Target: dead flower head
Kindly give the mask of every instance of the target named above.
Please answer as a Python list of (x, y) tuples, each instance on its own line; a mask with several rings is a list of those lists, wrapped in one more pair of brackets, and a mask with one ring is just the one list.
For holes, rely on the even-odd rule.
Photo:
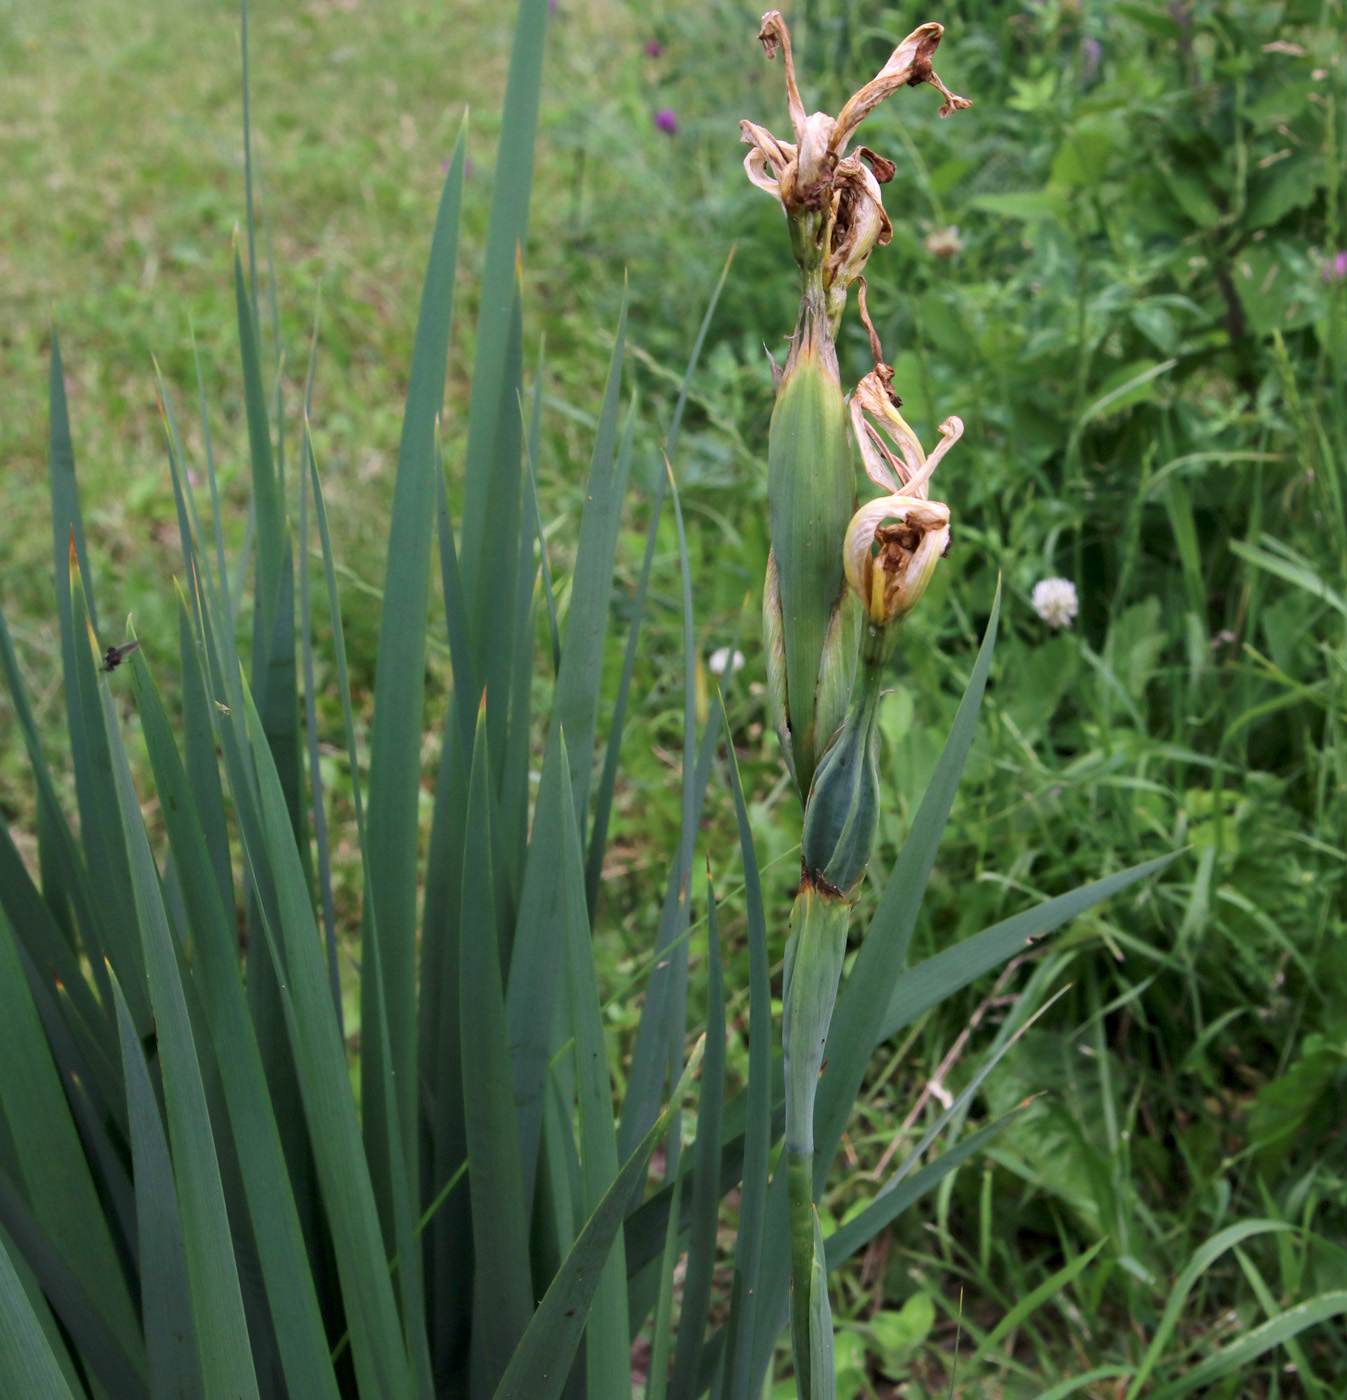
[(868, 477), (887, 494), (861, 506), (849, 524), (844, 545), (844, 568), (848, 581), (860, 599), (872, 624), (882, 629), (905, 618), (919, 600), (950, 543), (950, 512), (946, 504), (929, 500), (929, 482), (937, 464), (963, 433), (963, 421), (952, 415), (940, 425), (941, 440), (928, 457), (900, 411), (900, 400), (892, 388), (893, 369), (877, 357), (876, 368), (861, 380), (849, 403), (852, 425)]
[(794, 225), (807, 225), (808, 239), (796, 239), (796, 251), (802, 265), (822, 263), (824, 286), (845, 296), (846, 288), (859, 276), (872, 249), (890, 242), (892, 228), (883, 207), (880, 186), (893, 177), (895, 165), (862, 146), (847, 155), (848, 146), (864, 118), (888, 96), (902, 86), (934, 85), (946, 99), (939, 110), (942, 117), (972, 104), (949, 91), (932, 68), (932, 58), (944, 28), (933, 21), (920, 26), (901, 42), (877, 76), (851, 96), (836, 118), (821, 112), (806, 115), (798, 90), (788, 28), (778, 10), (764, 15), (759, 36), (770, 59), (782, 51), (794, 142), (783, 141), (750, 121), (741, 122), (742, 139), (752, 147), (744, 163), (751, 182), (776, 197)]

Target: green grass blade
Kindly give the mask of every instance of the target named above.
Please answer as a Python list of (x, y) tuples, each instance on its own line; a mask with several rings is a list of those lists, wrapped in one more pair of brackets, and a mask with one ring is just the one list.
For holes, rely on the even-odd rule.
[(694, 1051), (666, 1106), (625, 1162), (591, 1213), (538, 1307), (493, 1400), (556, 1400), (561, 1394), (608, 1257), (621, 1226), (629, 1200), (643, 1178), (651, 1153), (664, 1135), (683, 1100), (702, 1054), (700, 1044)]
[(1181, 1377), (1152, 1392), (1154, 1400), (1175, 1400), (1205, 1386), (1212, 1386), (1243, 1373), (1248, 1364), (1275, 1347), (1284, 1345), (1308, 1328), (1347, 1313), (1347, 1289), (1323, 1293), (1290, 1307), (1247, 1332), (1234, 1342), (1208, 1357)]
[[(1124, 1377), (1128, 1374), (1127, 1368), (1116, 1366), (1103, 1366), (1069, 1378), (1052, 1386), (1038, 1396), (1036, 1400), (1063, 1400), (1101, 1381)], [(1093, 1394), (1101, 1393), (1095, 1390)]]
[(469, 412), (461, 565), (479, 668), (487, 641), (480, 629), (483, 593), (495, 573), (491, 554), (504, 543), (488, 534), (498, 467), (517, 470), (518, 462), (504, 463), (498, 438), (518, 421), (517, 398), (518, 383), (509, 366), (514, 328), (506, 313), (514, 293), (518, 255), (526, 240), (548, 11), (546, 0), (521, 0), (516, 23), (495, 166), (496, 174), (489, 217)]
[[(619, 1172), (619, 1157), (613, 1117), (613, 1096), (604, 1041), (602, 1016), (585, 895), (579, 824), (566, 801), (562, 803), (560, 889), (570, 1030), (573, 1040), (582, 1169), (582, 1209), (597, 1213)], [(630, 1368), (625, 1249), (620, 1228), (610, 1242), (592, 1298), (592, 1308), (586, 1331), (586, 1400), (619, 1400), (630, 1395)], [(567, 762), (567, 742), (563, 731), (560, 741), (560, 769), (574, 773), (574, 765)]]
[(979, 1343), (969, 1367), (976, 1367), (1014, 1330), (1041, 1307), (1071, 1285), (1110, 1241), (1106, 1236), (1073, 1258), (1018, 1301)]
[[(591, 915), (596, 905), (618, 768), (627, 707), (668, 478), (665, 474), (658, 475), (641, 570), (633, 606), (622, 671), (614, 705), (604, 765), (596, 796), (594, 818), (588, 845), (586, 891)], [(692, 378), (734, 256), (732, 247), (705, 311), (684, 375), (665, 444), (665, 457), (673, 461)], [(550, 610), (551, 595), (545, 548), (543, 548), (543, 566)], [(557, 652), (555, 612), (551, 613), (554, 645)], [(540, 548), (544, 546), (539, 522)]]
[(717, 1168), (719, 1164), (726, 1052), (726, 1032), (723, 972), (715, 896), (708, 861), (707, 884), (707, 927), (708, 1009), (705, 1056), (701, 1076), (701, 1092), (697, 1120), (691, 1230), (676, 1353), (670, 1389), (671, 1400), (696, 1400), (696, 1386), (705, 1339), (705, 1320), (709, 1311), (717, 1242), (718, 1211), (720, 1196)]
[(130, 1115), (132, 1156), (137, 1197), (142, 1312), (151, 1389), (155, 1397), (190, 1397), (202, 1393), (203, 1385), (191, 1307), (191, 1295), (176, 1185), (166, 1135), (142, 1050), (118, 984), (113, 984)]
[(397, 1112), (410, 1199), (418, 1200), (416, 977), (417, 832), (431, 536), (435, 517), (437, 462), (435, 446), (436, 423), (443, 399), (454, 290), (466, 131), (460, 130), (436, 217), (418, 317), (398, 459), (384, 595), (398, 604), (382, 609), (370, 753), (367, 913), (361, 941), (368, 942), (378, 930), (378, 960), (362, 955), (361, 1024), (377, 1026), (377, 1000), (384, 999), (393, 1063), (384, 1067), (374, 1039), (366, 1045), (361, 1066), (368, 1152), (381, 1218), (391, 1236), (394, 1186), (387, 1176), (388, 1149), (379, 1139), (388, 1117), (381, 1103), (386, 1071), (398, 1090)]
[(815, 1117), (816, 1191), (826, 1178), (859, 1089), (895, 985), (899, 982), (915, 922), (972, 740), (993, 654), (999, 617), (1000, 591), (999, 583), (984, 638), (940, 760), (836, 1004), (825, 1054), (827, 1069), (820, 1080)]
[(553, 701), (552, 724), (563, 728), (570, 760), (572, 791), (583, 842), (589, 819), (589, 802), (604, 641), (609, 619), (614, 557), (635, 419), (635, 402), (631, 403), (622, 433), (622, 451), (617, 450), (618, 420), (626, 333), (627, 301), (624, 293), (586, 490), (586, 503), (582, 518), (559, 674)]
[[(142, 654), (131, 658), (137, 705), (193, 937), (193, 975), (215, 1052), (274, 1329), (290, 1395), (307, 1400), (336, 1400), (336, 1383), (300, 1221), (240, 973), (232, 888), (225, 903), (202, 829), (197, 796), (203, 791), (185, 768), (174, 743), (170, 722)], [(184, 693), (206, 690), (185, 614), (182, 618)]]
[(16, 1271), (4, 1241), (0, 1239), (0, 1393), (40, 1400), (76, 1400)]
[[(1194, 1286), (1220, 1256), (1251, 1237), (1291, 1229), (1284, 1223), (1268, 1219), (1247, 1219), (1229, 1226), (1206, 1241), (1196, 1250), (1176, 1280), (1145, 1355), (1133, 1376), (1125, 1400), (1136, 1400), (1143, 1392), (1177, 1326), (1185, 1304)], [(1183, 1383), (1168, 1388), (1170, 1394), (1179, 1395), (1203, 1382), (1199, 1381), (1190, 1386)], [(1347, 1303), (1347, 1293), (1338, 1293), (1336, 1297)], [(1182, 1380), (1187, 1383), (1193, 1377), (1191, 1372)], [(1260, 1354), (1260, 1348), (1249, 1353), (1251, 1357)], [(1202, 1364), (1210, 1366), (1215, 1357)], [(1243, 1340), (1247, 1343), (1251, 1332)]]
[[(1229, 543), (1230, 550), (1247, 563), (1286, 581), (1310, 595), (1323, 601), (1343, 615), (1347, 617), (1347, 601), (1326, 583), (1319, 572), (1309, 563), (1294, 556), (1290, 557), (1232, 539)], [(1265, 539), (1264, 543), (1276, 543)]]
[(463, 1086), (475, 1252), (472, 1388), (481, 1395), (494, 1391), (532, 1314), (532, 1297), (526, 1220), (503, 991), (501, 986), (494, 900), (489, 762), (484, 707), (479, 708), (468, 800), (468, 832), (464, 853), (459, 1022), (462, 1048)]
[[(876, 1198), (872, 1204), (825, 1239), (828, 1270), (836, 1268), (912, 1205), (940, 1183), (947, 1175), (975, 1155), (997, 1135), (1015, 1116), (1011, 1113), (964, 1139), (927, 1166)], [(785, 1325), (786, 1317), (783, 1302), (779, 1314), (780, 1327)]]
[(1098, 880), (1003, 921), (932, 956), (905, 973), (892, 994), (875, 1039), (876, 1045), (891, 1038), (923, 1013), (1023, 949), (1036, 939), (1125, 889), (1161, 871), (1174, 857), (1168, 854)]

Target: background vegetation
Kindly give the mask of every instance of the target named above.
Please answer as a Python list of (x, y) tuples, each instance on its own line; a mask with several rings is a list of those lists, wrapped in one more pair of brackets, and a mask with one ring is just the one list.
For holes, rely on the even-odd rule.
[[(941, 75), (976, 106), (948, 123), (901, 94), (866, 125), (866, 143), (899, 161), (886, 197), (896, 237), (871, 263), (870, 304), (918, 434), (957, 411), (968, 433), (941, 473), (956, 546), (904, 642), (883, 757), (899, 798), (875, 866), (887, 870), (949, 727), (1000, 572), (1008, 590), (982, 728), (918, 929), (914, 961), (1038, 898), (1182, 846), (1166, 875), (917, 1023), (877, 1061), (827, 1206), (841, 1220), (892, 1143), (966, 1082), (1012, 999), (1070, 987), (986, 1082), (989, 1110), (1042, 1095), (927, 1211), (875, 1245), (842, 1285), (841, 1385), (942, 1393), (953, 1368), (966, 1392), (1029, 1394), (1139, 1354), (1168, 1325), (1167, 1354), (1198, 1356), (1302, 1297), (1347, 1285), (1343, 1088), (1347, 1035), (1343, 716), (1347, 314), (1340, 3), (887, 6), (820, 0), (791, 13), (810, 106), (833, 107), (922, 18), (946, 23)], [(237, 541), (245, 532), (248, 477), (229, 254), (243, 200), (234, 3), (0, 5), (0, 129), (8, 176), (0, 214), (0, 451), (7, 472), (0, 549), (5, 610), (60, 772), (60, 643), (48, 572), (45, 355), (53, 315), (61, 330), (89, 534), (106, 612), (133, 612), (142, 638), (174, 634), (174, 513), (149, 356), (174, 393), (192, 394), (194, 333), (219, 419), (216, 451)], [(781, 125), (780, 75), (754, 44), (758, 12), (740, 4), (561, 0), (551, 27), (530, 244), (524, 249), (527, 345), (547, 345), (540, 487), (544, 520), (574, 523), (624, 275), (641, 409), (618, 598), (634, 592), (648, 498), (687, 349), (731, 245), (735, 260), (704, 351), (675, 468), (690, 536), (701, 655), (738, 643), (747, 659), (726, 699), (776, 921), (797, 873), (798, 816), (766, 720), (757, 621), (766, 551), (764, 447), (772, 387), (763, 352), (791, 329), (796, 288), (778, 210), (742, 178), (737, 118)], [(253, 112), (275, 285), (263, 319), (293, 367), (286, 398), (301, 401), (308, 331), (321, 288), (323, 329), (312, 416), (344, 591), (357, 723), (368, 720), (384, 534), (426, 232), (463, 107), (472, 105), (460, 293), (443, 442), (450, 473), (461, 454), (476, 290), (512, 13), (500, 6), (314, 0), (253, 11)], [(678, 829), (682, 697), (676, 547), (671, 529), (656, 568), (617, 800), (599, 958), (618, 1083), (638, 1008), (623, 992), (648, 954), (658, 913), (650, 875)], [(1347, 1341), (1325, 1328), (1228, 1381), (1230, 1395), (1334, 1394)], [(0, 815), (30, 851), (33, 799), (8, 704), (0, 700)], [(1175, 1281), (1206, 1242), (1250, 1216), (1295, 1225), (1224, 1254), (1166, 1324)], [(1076, 582), (1082, 611), (1070, 632), (1052, 634), (1027, 604), (1034, 581), (1055, 574)], [(732, 895), (738, 862), (727, 786), (713, 782), (703, 843)], [(338, 847), (339, 917), (355, 932), (359, 857)], [(333, 691), (328, 781), (342, 816), (341, 712)], [(731, 968), (746, 956), (733, 898), (720, 926)], [(844, 383), (868, 366), (860, 337), (847, 348)], [(552, 556), (563, 610), (571, 559)], [(617, 685), (622, 619), (605, 663)], [(431, 653), (432, 698), (448, 663)]]

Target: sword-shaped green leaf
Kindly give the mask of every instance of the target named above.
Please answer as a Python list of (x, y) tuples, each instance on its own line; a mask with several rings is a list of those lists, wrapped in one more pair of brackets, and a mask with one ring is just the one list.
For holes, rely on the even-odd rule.
[(588, 1321), (589, 1311), (630, 1198), (644, 1176), (650, 1156), (682, 1102), (702, 1057), (701, 1043), (694, 1050), (666, 1106), (623, 1165), (591, 1213), (539, 1305), (493, 1400), (558, 1400), (566, 1383), (569, 1367)]
[[(172, 934), (162, 900), (157, 871), (141, 819), (139, 803), (105, 682), (101, 698), (130, 874), (130, 901), (139, 927), (162, 1068), (169, 1137), (173, 1151), (192, 1304), (207, 1400), (245, 1400), (258, 1394), (219, 1165), (206, 1099), (200, 1051), (196, 1045), (182, 981), (181, 951)], [(78, 584), (75, 589), (75, 615), (80, 611)]]
[(377, 1026), (376, 999), (381, 997), (386, 1008), (393, 1064), (383, 1066), (377, 1036), (366, 1039), (361, 1066), (362, 1099), (369, 1160), (381, 1217), (391, 1242), (394, 1187), (387, 1174), (388, 1150), (380, 1138), (388, 1116), (381, 1105), (386, 1071), (398, 1093), (397, 1111), (410, 1198), (418, 1201), (416, 978), (417, 833), (431, 537), (435, 516), (437, 456), (435, 448), (436, 424), (443, 398), (453, 301), (466, 130), (460, 129), (436, 220), (421, 299), (404, 414), (389, 539), (370, 750), (367, 916), (361, 938), (379, 937), (379, 959), (362, 958), (361, 1024)]
[(103, 1207), (23, 970), (11, 922), (0, 909), (0, 1105), (18, 1173), (17, 1183), (38, 1226), (44, 1231), (66, 1265), (81, 1280), (105, 1326), (129, 1337), (138, 1337), (136, 1315)]
[[(289, 1393), (298, 1400), (335, 1400), (336, 1387), (314, 1281), (240, 973), (232, 888), (226, 905), (202, 829), (197, 784), (185, 768), (174, 743), (170, 722), (143, 655), (136, 653), (131, 665), (137, 705), (193, 937), (193, 976), (214, 1048), (277, 1343)], [(185, 611), (181, 619), (184, 695), (206, 691)]]
[(707, 882), (707, 988), (708, 1006), (705, 1057), (703, 1063), (697, 1120), (695, 1154), (696, 1175), (692, 1199), (692, 1224), (673, 1372), (669, 1392), (673, 1400), (696, 1400), (696, 1385), (703, 1350), (716, 1254), (720, 1194), (717, 1176), (724, 1091), (726, 1047), (725, 1001), (716, 900), (708, 861)]
[(463, 906), (461, 925), (459, 1023), (462, 1047), (464, 1112), (467, 1140), (475, 1258), (472, 1373), (474, 1393), (485, 1395), (494, 1391), (533, 1313), (524, 1194), (496, 926), (492, 864), (491, 798), (488, 788), (490, 769), (484, 707), (479, 707), (468, 799), (468, 828), (464, 851)]
[(113, 986), (130, 1114), (132, 1156), (137, 1202), (141, 1300), (150, 1383), (155, 1400), (187, 1400), (202, 1393), (203, 1381), (197, 1349), (177, 1189), (166, 1134), (142, 1049), (118, 984)]
[[(567, 802), (561, 815), (561, 869), (560, 888), (569, 1028), (573, 1042), (582, 1172), (581, 1210), (596, 1213), (619, 1172), (619, 1157), (613, 1117), (612, 1094), (584, 883), (579, 824)], [(586, 1332), (586, 1400), (622, 1400), (630, 1395), (630, 1369), (625, 1252), (620, 1229), (611, 1241), (592, 1295), (593, 1305)], [(567, 763), (567, 741), (563, 731), (560, 742), (561, 771), (575, 768)]]
[(38, 1400), (76, 1400), (16, 1271), (4, 1240), (0, 1238), (0, 1393)]

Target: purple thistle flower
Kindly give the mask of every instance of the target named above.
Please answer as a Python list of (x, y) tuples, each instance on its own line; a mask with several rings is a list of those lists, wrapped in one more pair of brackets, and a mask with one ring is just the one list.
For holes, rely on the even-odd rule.
[(644, 51), (650, 58), (657, 58), (661, 56), (663, 52), (663, 46), (657, 39), (652, 39), (647, 41), (644, 47)]
[(670, 108), (662, 108), (655, 112), (653, 119), (655, 126), (660, 130), (671, 135), (676, 133), (678, 124), (675, 112)]
[(1326, 264), (1322, 275), (1324, 280), (1342, 280), (1347, 279), (1347, 249), (1340, 252)]

